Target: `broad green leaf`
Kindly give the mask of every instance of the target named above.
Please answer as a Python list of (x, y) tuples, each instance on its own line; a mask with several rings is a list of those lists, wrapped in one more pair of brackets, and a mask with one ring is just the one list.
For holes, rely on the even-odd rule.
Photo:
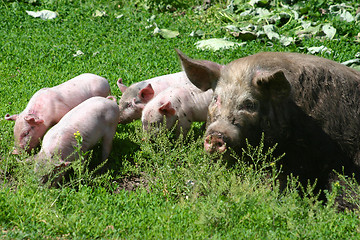
[(353, 7), (349, 5), (344, 4), (346, 3), (343, 3), (339, 4), (331, 5), (329, 8), (330, 13), (335, 14), (339, 14), (343, 11), (347, 9), (353, 9)]
[(57, 17), (57, 13), (49, 10), (43, 10), (39, 11), (26, 11), (28, 15), (29, 15), (36, 18), (39, 17), (42, 19), (46, 20), (53, 19)]
[(303, 21), (302, 20), (301, 25), (303, 28), (303, 29), (307, 29), (311, 27), (312, 23), (313, 22), (307, 21)]
[(267, 37), (266, 33), (264, 31), (260, 30), (261, 31), (257, 31), (257, 37), (259, 38), (263, 38)]
[(230, 34), (237, 38), (242, 40), (245, 41), (249, 41), (254, 40), (258, 38), (258, 35), (256, 33), (248, 31), (242, 31), (238, 32), (230, 32)]
[(242, 17), (244, 17), (252, 14), (252, 10), (247, 10), (240, 13), (241, 18)]
[(354, 21), (355, 19), (351, 14), (351, 13), (345, 10), (343, 10), (340, 15), (340, 19), (343, 21), (350, 22)]
[(200, 30), (195, 31), (191, 32), (189, 36), (194, 37), (201, 37), (205, 35), (204, 31)]
[(356, 69), (354, 70), (360, 71), (360, 64), (353, 64), (355, 65), (351, 65), (350, 67)]
[(324, 26), (323, 24), (322, 30), (330, 40), (333, 39), (336, 33), (336, 29), (335, 28), (330, 25), (332, 24), (325, 24)]
[(312, 54), (321, 53), (325, 53), (329, 54), (333, 51), (332, 50), (322, 45), (323, 46), (317, 47), (310, 47), (306, 49)]
[(356, 58), (358, 59), (354, 59), (348, 60), (344, 62), (342, 62), (343, 65), (350, 66), (354, 64), (359, 65), (360, 65), (360, 59)]
[(295, 20), (298, 20), (299, 18), (299, 13), (297, 11), (293, 10), (290, 11), (295, 15), (293, 15)]
[(268, 37), (271, 40), (275, 39), (279, 40), (280, 39), (280, 35), (278, 33), (274, 32), (275, 28), (274, 25), (264, 25), (263, 28), (265, 33)]
[(256, 31), (257, 28), (258, 27), (252, 24), (250, 24), (244, 27), (241, 27), (240, 30), (245, 31)]
[(268, 4), (270, 2), (267, 0), (250, 0), (249, 3), (251, 6), (257, 6), (255, 5), (259, 6), (263, 6)]
[(241, 44), (225, 40), (226, 39), (213, 38), (212, 39), (202, 40), (195, 43), (195, 44), (198, 49), (205, 50), (210, 50), (217, 51), (221, 49), (227, 49), (240, 46), (244, 44), (244, 43)]
[[(154, 35), (157, 36), (155, 35), (160, 35), (161, 29), (156, 26), (153, 32)], [(153, 26), (152, 24), (151, 27)]]
[(102, 17), (107, 16), (106, 12), (105, 11), (101, 11), (97, 10), (93, 13), (93, 17)]
[(161, 37), (166, 39), (173, 38), (177, 37), (179, 34), (179, 32), (178, 31), (174, 31), (166, 29), (159, 29), (157, 26), (154, 30), (154, 35), (160, 35)]
[(80, 50), (78, 50), (78, 52), (77, 50), (75, 54), (73, 54), (73, 57), (77, 57), (85, 54)]
[(290, 44), (294, 42), (294, 38), (290, 37), (282, 36), (280, 38), (280, 43), (285, 46), (289, 46)]
[(294, 33), (300, 37), (306, 35), (317, 35), (320, 31), (320, 25), (314, 26), (310, 26), (313, 24), (310, 22), (304, 21), (306, 22), (302, 22), (302, 26), (303, 28), (302, 30), (298, 30)]
[(230, 1), (229, 5), (227, 5), (226, 10), (231, 13), (234, 13), (234, 11), (236, 8), (234, 1)]
[(233, 32), (240, 32), (240, 29), (237, 27), (233, 25), (228, 25), (224, 27), (226, 30)]
[(355, 21), (360, 21), (360, 12), (358, 13), (357, 13), (355, 17)]
[(270, 15), (270, 11), (264, 8), (256, 8), (255, 11), (255, 15), (256, 15), (262, 18), (264, 17), (268, 17), (266, 16)]
[(352, 59), (341, 63), (347, 66), (355, 69), (359, 71), (360, 71), (360, 60), (359, 58), (357, 59)]
[(148, 20), (147, 18), (147, 22), (153, 22), (155, 20), (156, 16), (157, 15), (152, 15)]

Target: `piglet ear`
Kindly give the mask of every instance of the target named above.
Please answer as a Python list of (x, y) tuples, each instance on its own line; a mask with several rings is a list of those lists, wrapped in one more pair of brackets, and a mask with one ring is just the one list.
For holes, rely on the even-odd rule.
[(253, 79), (253, 83), (258, 92), (262, 97), (266, 97), (270, 98), (274, 100), (281, 100), (289, 96), (291, 91), (291, 86), (284, 73), (281, 69), (273, 72), (259, 72), (255, 73), (255, 77)]
[(168, 102), (166, 103), (161, 106), (160, 105), (159, 112), (163, 115), (167, 116), (171, 116), (175, 115), (176, 111), (172, 106), (171, 102)]
[(12, 121), (16, 121), (16, 120), (18, 116), (17, 114), (14, 115), (6, 114), (4, 118), (6, 119), (4, 120)]
[(139, 91), (139, 97), (142, 102), (146, 103), (150, 101), (154, 96), (154, 91), (151, 84), (149, 83), (147, 86)]
[(106, 98), (115, 102), (117, 102), (117, 100), (115, 96), (112, 96), (110, 95), (106, 97)]
[(220, 76), (221, 69), (224, 67), (223, 65), (213, 62), (205, 60), (198, 60), (192, 59), (188, 57), (178, 49), (175, 49), (180, 59), (182, 66), (185, 71), (187, 76), (192, 83), (198, 88), (205, 91), (211, 88), (214, 89)]
[(40, 119), (40, 118), (33, 114), (29, 114), (25, 116), (24, 119), (31, 125), (36, 125), (40, 124), (44, 122), (44, 120)]
[(124, 93), (127, 89), (128, 87), (127, 86), (123, 84), (122, 78), (119, 78), (117, 82), (117, 84), (121, 92)]

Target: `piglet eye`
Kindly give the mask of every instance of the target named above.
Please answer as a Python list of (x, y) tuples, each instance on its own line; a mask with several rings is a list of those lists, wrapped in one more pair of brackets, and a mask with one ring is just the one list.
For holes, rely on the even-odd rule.
[(25, 132), (21, 135), (24, 137), (28, 136), (30, 132), (31, 131), (26, 131), (28, 132)]
[(218, 98), (218, 95), (214, 95), (213, 97), (213, 101), (216, 102)]

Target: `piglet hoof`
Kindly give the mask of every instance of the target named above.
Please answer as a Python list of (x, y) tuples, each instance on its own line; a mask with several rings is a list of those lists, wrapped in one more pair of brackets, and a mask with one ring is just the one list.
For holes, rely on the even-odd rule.
[(65, 178), (66, 173), (71, 162), (62, 162), (59, 164), (55, 165), (55, 166), (50, 173), (43, 176), (42, 177), (40, 181), (44, 184), (48, 182), (48, 181), (52, 181), (50, 183), (50, 187), (57, 187), (63, 178), (64, 176)]
[(13, 155), (19, 155), (20, 153), (20, 151), (18, 149), (14, 148), (12, 152)]
[(204, 147), (207, 152), (212, 153), (217, 152), (221, 153), (225, 152), (226, 148), (226, 144), (223, 140), (222, 136), (219, 134), (214, 134), (210, 135), (205, 138)]

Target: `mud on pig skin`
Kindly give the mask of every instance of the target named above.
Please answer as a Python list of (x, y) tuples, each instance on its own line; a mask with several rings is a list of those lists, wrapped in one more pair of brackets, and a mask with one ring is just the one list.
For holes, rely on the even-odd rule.
[(152, 126), (157, 127), (163, 122), (165, 117), (166, 123), (166, 128), (171, 129), (177, 122), (176, 133), (179, 134), (182, 128), (182, 133), (186, 135), (191, 126), (191, 122), (205, 122), (207, 117), (207, 109), (212, 97), (213, 91), (210, 89), (204, 92), (193, 86), (191, 87), (171, 87), (160, 93), (146, 105), (142, 113), (142, 118), (141, 118), (144, 130), (148, 130)]
[(39, 141), (50, 127), (59, 122), (62, 117), (73, 108), (85, 100), (94, 96), (101, 96), (105, 97), (109, 95), (110, 91), (110, 87), (106, 79), (94, 74), (86, 73), (78, 76), (52, 88), (43, 88), (36, 92), (32, 97), (24, 110), (19, 114), (12, 115), (6, 114), (4, 119), (15, 121), (14, 131), (15, 147), (13, 154), (18, 154), (20, 149), (23, 149), (29, 152), (39, 144)]
[(119, 112), (118, 106), (112, 98), (93, 97), (86, 100), (71, 110), (54, 126), (46, 133), (43, 139), (41, 149), (38, 154), (34, 157), (35, 161), (39, 164), (45, 164), (49, 162), (55, 166), (58, 166), (62, 164), (67, 165), (79, 156), (73, 151), (77, 144), (76, 136), (82, 136), (81, 151), (85, 152), (92, 148), (98, 141), (102, 139), (102, 150), (101, 161), (105, 161), (109, 155), (112, 147), (112, 143), (116, 130), (118, 124)]
[(287, 153), (281, 161), (284, 183), (288, 174), (293, 173), (306, 186), (308, 178), (313, 182), (317, 179), (317, 189), (330, 188), (330, 184), (336, 177), (333, 169), (342, 174), (344, 166), (346, 176), (355, 173), (359, 180), (360, 170), (360, 72), (330, 60), (314, 56), (296, 53), (264, 52), (238, 59), (223, 67), (213, 62), (192, 59), (177, 50), (183, 66), (190, 80), (202, 90), (213, 89), (214, 95), (209, 107), (204, 146), (206, 151), (210, 152), (217, 151), (223, 152), (229, 147), (239, 153), (246, 145), (245, 138), (254, 145), (259, 143), (262, 131), (265, 137), (264, 142), (267, 146), (273, 146), (278, 142), (277, 150), (278, 154)]
[(117, 84), (120, 90), (123, 94), (119, 102), (120, 115), (119, 122), (121, 124), (126, 124), (141, 118), (142, 111), (147, 103), (154, 97), (164, 90), (171, 86), (185, 86), (194, 87), (188, 78), (184, 71), (176, 73), (160, 76), (139, 82), (135, 83), (128, 87), (122, 83), (122, 79), (118, 80)]

